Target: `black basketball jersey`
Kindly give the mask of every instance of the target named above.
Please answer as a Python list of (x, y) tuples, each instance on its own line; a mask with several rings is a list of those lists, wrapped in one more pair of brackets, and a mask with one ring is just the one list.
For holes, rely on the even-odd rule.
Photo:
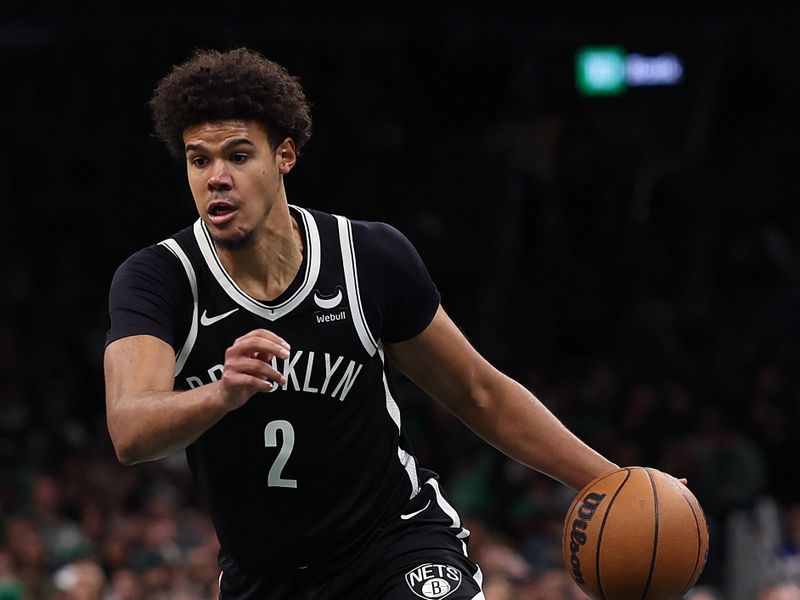
[(399, 409), (391, 390), (379, 326), (369, 325), (361, 298), (365, 282), (359, 278), (359, 257), (349, 219), (291, 206), (305, 237), (304, 259), (295, 281), (276, 302), (264, 303), (242, 291), (224, 269), (203, 220), (160, 243), (180, 260), (192, 291), (192, 315), (185, 341), (176, 350), (175, 390), (189, 389), (217, 380), (222, 374), (225, 351), (237, 337), (258, 328), (270, 329), (292, 345), (288, 359), (272, 359), (273, 366), (284, 374), (288, 382), (269, 393), (257, 393), (242, 407), (230, 413), (187, 448), (189, 467), (207, 499), (223, 552), (246, 564), (267, 568), (299, 567), (336, 558), (358, 546), (373, 528), (395, 516), (419, 490), (417, 468), (410, 444), (402, 432)]

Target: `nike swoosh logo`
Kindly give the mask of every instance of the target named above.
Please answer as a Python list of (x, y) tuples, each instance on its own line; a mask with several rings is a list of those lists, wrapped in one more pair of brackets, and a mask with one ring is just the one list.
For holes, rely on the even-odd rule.
[(328, 310), (328, 309), (332, 309), (339, 305), (342, 300), (343, 295), (340, 288), (337, 293), (333, 298), (327, 299), (319, 297), (315, 291), (314, 296), (314, 300), (318, 307)]
[(213, 317), (208, 317), (205, 309), (201, 316), (200, 321), (201, 325), (208, 326), (213, 324), (223, 319), (240, 309), (236, 308), (227, 312)]
[(406, 520), (410, 519), (419, 514), (427, 509), (430, 504), (430, 499), (423, 508), (414, 512), (407, 514), (402, 514), (400, 517), (401, 519)]

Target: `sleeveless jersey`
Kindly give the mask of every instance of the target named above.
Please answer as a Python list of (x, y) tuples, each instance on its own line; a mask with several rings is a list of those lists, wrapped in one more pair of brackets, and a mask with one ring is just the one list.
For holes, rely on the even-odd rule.
[(396, 516), (419, 489), (417, 469), (409, 442), (401, 430), (400, 412), (392, 394), (383, 346), (370, 329), (363, 311), (351, 222), (341, 217), (291, 206), (291, 210), (305, 234), (304, 260), (297, 278), (278, 303), (265, 304), (246, 294), (225, 271), (202, 219), (163, 243), (181, 262), (191, 287), (193, 306), (188, 335), (176, 355), (175, 390), (186, 390), (217, 380), (222, 374), (225, 351), (236, 338), (258, 328), (271, 330), (291, 344), (290, 357), (271, 360), (274, 367), (285, 375), (288, 382), (269, 393), (257, 393), (242, 407), (228, 414), (186, 449), (189, 466), (208, 503), (223, 552), (246, 564), (268, 569), (294, 567), (336, 559), (360, 545), (372, 529)]

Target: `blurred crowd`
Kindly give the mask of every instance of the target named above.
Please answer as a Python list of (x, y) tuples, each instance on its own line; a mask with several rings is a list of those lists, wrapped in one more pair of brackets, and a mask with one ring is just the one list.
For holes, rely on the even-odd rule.
[(56, 473), (17, 473), (16, 491), (20, 496), (3, 505), (10, 512), (3, 520), (4, 535), (0, 553), (0, 598), (114, 600), (146, 598), (193, 600), (209, 600), (217, 597), (216, 587), (219, 570), (216, 564), (218, 546), (212, 526), (206, 514), (191, 504), (185, 490), (188, 483), (185, 473), (170, 468), (168, 460), (164, 465), (125, 469), (99, 454), (94, 457), (85, 454), (67, 459)]
[[(679, 37), (646, 20), (608, 25), (607, 37), (653, 49), (679, 52), (686, 61), (686, 79), (675, 89), (632, 90), (618, 99), (577, 98), (572, 77), (573, 50), (594, 39), (582, 24), (540, 20), (483, 22), (465, 17), (407, 24), (377, 18), (345, 26), (329, 20), (228, 22), (225, 27), (128, 21), (25, 22), (5, 24), (3, 78), (16, 83), (5, 92), (7, 138), (15, 143), (12, 159), (0, 161), (1, 199), (12, 217), (4, 231), (0, 314), (0, 600), (216, 599), (216, 538), (188, 477), (183, 456), (129, 468), (117, 465), (104, 423), (102, 363), (107, 289), (115, 268), (132, 252), (166, 237), (193, 219), (181, 170), (151, 138), (145, 103), (156, 80), (194, 46), (250, 45), (281, 61), (301, 77), (314, 106), (315, 135), (287, 185), (291, 203), (394, 224), (416, 243), (443, 295), (443, 303), (477, 347), (499, 367), (525, 384), (573, 430), (620, 465), (650, 465), (686, 478), (708, 516), (712, 542), (708, 565), (693, 600), (726, 600), (727, 521), (765, 496), (780, 507), (781, 542), (773, 549), (780, 568), (759, 584), (758, 600), (796, 600), (800, 563), (800, 438), (794, 433), (800, 418), (800, 230), (797, 95), (800, 62), (790, 25), (750, 14), (675, 22)], [(399, 375), (399, 403), (421, 465), (441, 473), (445, 489), (472, 531), (470, 553), (484, 570), (486, 600), (577, 600), (583, 597), (564, 569), (560, 551), (561, 527), (574, 492), (498, 454)], [(345, 139), (357, 152), (341, 152)]]
[[(115, 462), (111, 445), (101, 430), (75, 435), (72, 441), (58, 438), (65, 430), (81, 428), (69, 420), (62, 423), (62, 432), (54, 429), (44, 434), (60, 445), (60, 458), (50, 457), (44, 466), (19, 461), (5, 466), (0, 487), (2, 534), (0, 541), (0, 595), (1, 599), (84, 600), (210, 600), (217, 597), (219, 570), (216, 563), (218, 546), (210, 520), (198, 501), (182, 454), (150, 464), (124, 467)], [(575, 600), (586, 599), (565, 570), (560, 548), (563, 520), (574, 492), (484, 447), (440, 408), (428, 402), (429, 411), (415, 409), (413, 400), (405, 412), (408, 427), (416, 437), (421, 461), (440, 468), (452, 503), (459, 508), (470, 531), (470, 554), (482, 567), (486, 600)], [(784, 513), (780, 542), (772, 549), (781, 566), (778, 576), (787, 582), (782, 591), (758, 596), (758, 600), (796, 600), (796, 596), (782, 595), (800, 575), (800, 502)], [(712, 552), (707, 582), (691, 594), (692, 600), (724, 600), (724, 582), (713, 562), (723, 560), (720, 551)], [(716, 508), (734, 500), (724, 494), (704, 497), (713, 538), (723, 534)], [(728, 456), (734, 471), (746, 464), (736, 455), (749, 456), (734, 444), (715, 447), (704, 460), (718, 460), (721, 454)], [(698, 456), (691, 457), (674, 463), (684, 475)], [(688, 477), (701, 483), (703, 475), (693, 470)], [(632, 449), (618, 456), (638, 457)], [(763, 580), (763, 591), (774, 584)], [(737, 504), (746, 500), (736, 495)]]

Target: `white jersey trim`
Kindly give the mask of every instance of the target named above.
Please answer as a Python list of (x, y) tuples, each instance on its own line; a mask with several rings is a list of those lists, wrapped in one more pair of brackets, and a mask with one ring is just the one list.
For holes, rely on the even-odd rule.
[(350, 221), (342, 216), (334, 215), (337, 220), (341, 247), (346, 287), (350, 305), (353, 322), (358, 336), (369, 355), (373, 357), (378, 347), (378, 344), (368, 328), (362, 305), (358, 280), (357, 267), (352, 235), (352, 227)]
[(170, 238), (159, 243), (172, 252), (181, 263), (187, 275), (192, 293), (193, 299), (193, 312), (191, 326), (186, 340), (176, 356), (175, 375), (177, 377), (181, 371), (185, 364), (197, 338), (198, 330), (198, 315), (199, 309), (198, 286), (195, 272), (187, 256), (180, 246), (175, 240)]
[(225, 269), (218, 255), (212, 239), (202, 219), (198, 219), (193, 226), (193, 231), (199, 247), (207, 265), (215, 278), (227, 295), (238, 304), (250, 312), (273, 322), (289, 313), (301, 303), (313, 289), (319, 274), (321, 262), (321, 246), (318, 228), (313, 216), (303, 208), (291, 206), (298, 211), (303, 221), (305, 235), (306, 265), (301, 286), (287, 299), (278, 305), (268, 305), (252, 297), (239, 287)]
[[(430, 478), (425, 483), (434, 489), (437, 502), (441, 509), (451, 518), (452, 522), (449, 528), (460, 529), (456, 536), (461, 541), (463, 554), (468, 557), (466, 542), (464, 540), (469, 537), (470, 531), (464, 527), (456, 510), (443, 496), (439, 487), (438, 481), (434, 478)], [(482, 584), (477, 579), (479, 586)], [(483, 574), (479, 572), (481, 579)]]
[[(483, 573), (478, 565), (476, 573), (472, 576), (476, 582), (481, 590), (484, 588), (482, 586), (483, 582)], [(478, 598), (483, 599), (484, 597), (481, 591), (479, 594), (473, 597), (473, 600)]]
[[(394, 422), (399, 432), (401, 432), (401, 422), (400, 411), (398, 406), (390, 391), (386, 375), (386, 365), (383, 348), (379, 345), (377, 349), (382, 363), (382, 375), (386, 400), (386, 405), (387, 411)], [(410, 499), (414, 497), (419, 493), (420, 489), (415, 458), (404, 450), (398, 444), (398, 458), (406, 471), (410, 481), (412, 490), (410, 495)]]

